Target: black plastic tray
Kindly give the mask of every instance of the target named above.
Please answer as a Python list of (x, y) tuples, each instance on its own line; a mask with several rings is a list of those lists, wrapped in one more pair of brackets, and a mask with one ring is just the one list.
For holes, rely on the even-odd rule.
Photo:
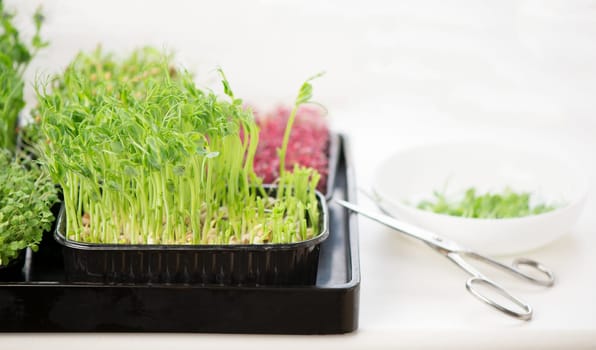
[[(316, 194), (320, 216), (320, 233), (311, 239), (290, 243), (266, 244), (184, 244), (174, 245), (152, 244), (139, 245), (133, 244), (108, 244), (77, 242), (66, 238), (66, 214), (63, 206), (56, 222), (55, 239), (62, 247), (65, 275), (66, 282), (90, 283), (131, 284), (150, 283), (154, 284), (165, 283), (206, 284), (255, 286), (260, 285), (312, 285), (316, 283), (320, 250), (320, 246), (328, 237), (329, 232), (328, 227), (329, 221), (327, 203), (322, 194), (317, 190)], [(267, 186), (270, 194), (274, 195), (276, 188)]]
[(17, 257), (10, 260), (9, 264), (7, 265), (0, 266), (0, 281), (4, 282), (7, 281), (12, 281), (16, 279), (20, 279), (21, 277), (26, 255), (26, 250), (21, 250)]
[(340, 154), (341, 148), (340, 150), (341, 141), (342, 137), (337, 133), (331, 132), (329, 137), (328, 154), (329, 155), (328, 162), (328, 168), (327, 181), (324, 195), (327, 200), (331, 199), (333, 195), (335, 186), (335, 180), (338, 170)]
[[(155, 284), (120, 285), (96, 284), (74, 284), (65, 282), (64, 269), (57, 256), (50, 254), (28, 254), (21, 281), (0, 283), (0, 331), (42, 331), (91, 332), (95, 331), (124, 332), (202, 332), (227, 333), (319, 334), (348, 333), (358, 328), (359, 291), (360, 279), (357, 224), (355, 216), (331, 201), (329, 205), (330, 223), (330, 236), (321, 246), (319, 266), (316, 284), (312, 286), (266, 286), (244, 287), (211, 285)], [(340, 154), (334, 185), (333, 197), (355, 201), (355, 188), (353, 168), (346, 139), (340, 135)]]

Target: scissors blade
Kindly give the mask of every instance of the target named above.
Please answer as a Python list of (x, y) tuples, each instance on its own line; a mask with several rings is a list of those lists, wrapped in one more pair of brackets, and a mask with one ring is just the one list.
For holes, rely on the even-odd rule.
[(457, 252), (462, 250), (460, 246), (456, 243), (433, 233), (418, 227), (395, 219), (389, 216), (364, 209), (356, 205), (339, 199), (335, 199), (335, 202), (344, 207), (389, 227), (404, 234), (422, 241), (428, 244), (432, 247), (444, 250), (448, 252)]

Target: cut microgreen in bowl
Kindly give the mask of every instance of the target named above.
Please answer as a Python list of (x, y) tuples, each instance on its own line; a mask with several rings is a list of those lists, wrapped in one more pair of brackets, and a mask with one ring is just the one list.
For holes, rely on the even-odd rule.
[[(150, 49), (136, 50), (128, 59), (121, 61), (98, 50), (91, 54), (79, 54), (62, 75), (56, 77), (48, 87), (38, 86), (40, 126), (45, 142), (40, 142), (42, 156), (53, 178), (63, 188), (67, 225), (67, 238), (79, 242), (114, 244), (239, 244), (284, 243), (304, 241), (320, 234), (319, 205), (315, 192), (319, 175), (312, 169), (299, 168), (281, 175), (275, 196), (269, 195), (252, 168), (258, 141), (258, 130), (251, 112), (243, 108), (242, 101), (234, 96), (227, 80), (220, 70), (227, 101), (210, 92), (198, 89), (189, 73), (175, 68), (171, 57)], [(312, 88), (308, 82), (302, 87), (296, 106), (309, 101)]]
[(437, 191), (433, 192), (434, 199), (420, 201), (416, 206), (419, 209), (430, 211), (435, 213), (468, 218), (494, 219), (523, 217), (531, 215), (541, 214), (555, 210), (558, 206), (540, 202), (536, 204), (536, 200), (532, 200), (534, 196), (529, 192), (516, 192), (509, 188), (499, 193), (495, 193), (487, 192), (479, 195), (476, 188), (467, 188), (462, 196), (451, 198), (444, 193)]
[[(570, 232), (581, 211), (587, 191), (587, 180), (582, 170), (550, 147), (550, 140), (529, 144), (524, 140), (517, 143), (512, 139), (506, 144), (469, 141), (424, 145), (396, 152), (381, 162), (376, 171), (373, 182), (373, 191), (383, 209), (392, 215), (428, 230), (448, 237), (472, 249), (495, 255), (516, 253), (534, 249), (555, 241), (564, 234)], [(443, 188), (432, 194), (441, 184), (445, 184)]]

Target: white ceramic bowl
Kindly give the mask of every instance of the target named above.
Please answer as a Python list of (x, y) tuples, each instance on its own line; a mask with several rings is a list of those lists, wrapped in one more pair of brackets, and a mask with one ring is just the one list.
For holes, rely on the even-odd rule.
[[(395, 217), (445, 236), (468, 248), (487, 254), (500, 255), (511, 254), (534, 249), (550, 243), (569, 231), (580, 213), (587, 191), (587, 180), (584, 174), (567, 161), (543, 151), (499, 145), (471, 143), (424, 146), (396, 153), (381, 163), (374, 176), (373, 191), (380, 200), (379, 205), (386, 211)], [(543, 201), (559, 203), (561, 206), (553, 211), (542, 214), (518, 218), (496, 219), (482, 219), (464, 218), (434, 213), (418, 209), (414, 206), (422, 199), (431, 199), (433, 190), (446, 190), (447, 194), (461, 193), (469, 187), (475, 187), (482, 193), (489, 191), (501, 191), (508, 187), (516, 191), (531, 192)]]

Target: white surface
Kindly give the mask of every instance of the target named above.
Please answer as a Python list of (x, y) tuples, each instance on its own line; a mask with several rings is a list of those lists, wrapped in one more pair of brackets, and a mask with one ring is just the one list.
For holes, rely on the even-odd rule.
[[(146, 43), (175, 49), (187, 66), (197, 72), (200, 83), (211, 84), (215, 66), (222, 65), (237, 95), (261, 105), (290, 101), (303, 79), (323, 69), (328, 73), (314, 84), (316, 98), (329, 108), (334, 127), (351, 135), (359, 185), (370, 188), (374, 166), (394, 151), (431, 142), (451, 141), (472, 135), (505, 143), (512, 139), (531, 144), (534, 139), (550, 138), (555, 148), (584, 165), (590, 175), (590, 192), (583, 214), (571, 234), (547, 247), (524, 255), (549, 265), (558, 275), (558, 284), (552, 289), (532, 288), (513, 281), (505, 285), (535, 307), (535, 319), (529, 323), (517, 322), (490, 310), (465, 292), (465, 274), (424, 246), (406, 239), (362, 218), (360, 237), (362, 276), (359, 331), (352, 335), (323, 337), (259, 336), (185, 334), (177, 335), (52, 335), (2, 335), (0, 348), (91, 349), (122, 348), (219, 348), (268, 349), (438, 348), (443, 349), (517, 348), (566, 349), (596, 348), (596, 196), (596, 162), (596, 2), (585, 0), (468, 0), (274, 1), (118, 0), (43, 0), (48, 19), (45, 33), (52, 43), (32, 65), (28, 76), (60, 70), (78, 49), (91, 49), (100, 41), (109, 49), (123, 50)], [(40, 1), (5, 0), (20, 9), (22, 23)], [(361, 197), (361, 203), (372, 208), (372, 204)]]
[[(587, 180), (581, 167), (572, 164), (566, 159), (561, 158), (549, 151), (549, 142), (542, 141), (538, 144), (513, 144), (509, 139), (507, 143), (467, 142), (460, 140), (454, 143), (433, 144), (409, 149), (395, 153), (382, 161), (375, 171), (372, 184), (372, 192), (383, 209), (398, 219), (452, 239), (466, 248), (486, 254), (499, 255), (521, 253), (541, 247), (570, 232), (583, 207), (587, 191)], [(462, 197), (468, 188), (474, 188), (479, 195), (485, 193), (501, 193), (506, 190), (530, 193), (530, 205), (546, 204), (559, 206), (549, 213), (518, 218), (496, 219), (484, 219), (466, 218), (434, 213), (416, 208), (417, 203), (423, 200), (437, 201), (432, 191), (442, 192), (450, 202)]]

